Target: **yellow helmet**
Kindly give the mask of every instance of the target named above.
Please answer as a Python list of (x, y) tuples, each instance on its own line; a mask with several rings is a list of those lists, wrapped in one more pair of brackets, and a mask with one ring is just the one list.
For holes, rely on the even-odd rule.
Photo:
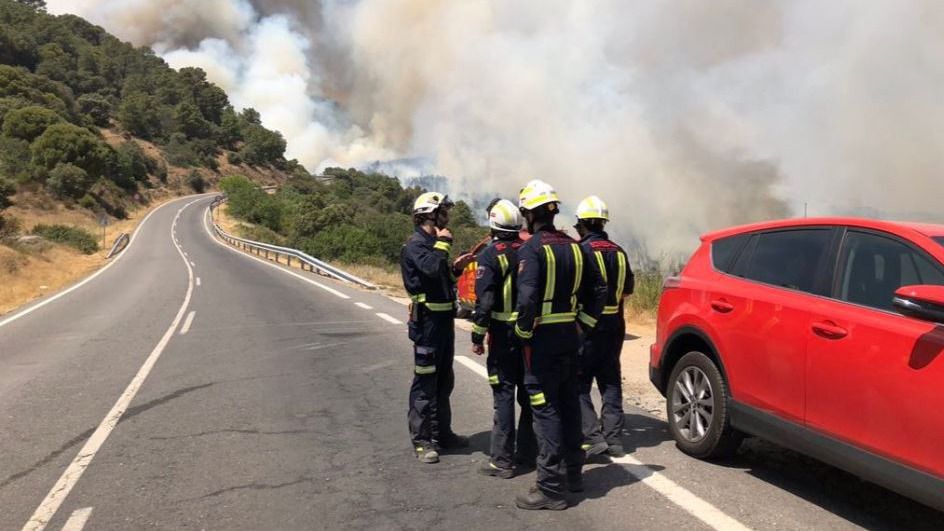
[(422, 194), (415, 200), (413, 208), (413, 214), (429, 214), (434, 212), (441, 207), (450, 208), (453, 204), (446, 195), (436, 192), (427, 192)]
[(585, 220), (594, 219), (609, 220), (608, 208), (605, 202), (597, 196), (593, 195), (586, 198), (580, 202), (576, 210), (576, 218)]
[(496, 202), (489, 211), (489, 227), (495, 230), (509, 232), (518, 232), (521, 228), (522, 224), (520, 212), (511, 201), (503, 199)]
[(560, 201), (554, 188), (549, 184), (539, 180), (532, 180), (525, 185), (521, 190), (519, 194), (519, 207), (528, 210), (532, 210), (542, 205), (550, 203), (559, 203)]

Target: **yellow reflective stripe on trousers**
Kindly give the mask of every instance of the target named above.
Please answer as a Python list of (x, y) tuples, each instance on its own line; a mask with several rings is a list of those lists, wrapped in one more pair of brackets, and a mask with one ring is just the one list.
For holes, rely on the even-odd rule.
[(436, 303), (432, 302), (425, 302), (424, 305), (430, 310), (436, 312), (444, 312), (451, 311), (455, 309), (455, 304), (451, 302)]
[(472, 333), (482, 335), (486, 334), (488, 332), (488, 328), (483, 326), (478, 325), (474, 323), (472, 325)]
[(420, 294), (410, 295), (410, 300), (415, 303), (424, 303), (426, 300), (426, 296), (425, 292)]
[(611, 306), (605, 306), (602, 312), (603, 315), (613, 315), (618, 313), (619, 311), (619, 305), (615, 305)]
[(436, 371), (436, 365), (429, 366), (425, 366), (415, 365), (415, 374), (419, 375), (423, 375), (434, 374)]
[(552, 302), (556, 286), (556, 259), (553, 250), (550, 245), (544, 245), (543, 248), (545, 252), (547, 273), (546, 278), (546, 282), (543, 302), (542, 314), (551, 314), (553, 307)]
[(498, 385), (499, 383), (499, 378), (497, 374), (493, 374), (495, 375), (489, 375), (488, 379), (490, 385)]
[(541, 392), (530, 396), (530, 406), (537, 406), (546, 405), (545, 393)]
[(434, 249), (445, 251), (448, 254), (451, 250), (451, 245), (449, 242), (443, 241), (437, 241), (433, 246)]
[(494, 320), (504, 322), (512, 322), (517, 321), (518, 316), (518, 312), (492, 312), (490, 317)]
[(608, 282), (607, 273), (603, 256), (601, 251), (595, 251), (594, 254), (601, 274), (603, 278), (604, 282)]

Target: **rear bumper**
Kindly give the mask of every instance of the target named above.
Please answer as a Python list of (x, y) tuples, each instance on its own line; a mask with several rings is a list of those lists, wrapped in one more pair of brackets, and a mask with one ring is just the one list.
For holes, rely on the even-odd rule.
[(661, 353), (657, 344), (652, 344), (650, 348), (649, 378), (654, 387), (665, 397), (665, 389), (663, 388), (664, 376), (661, 364)]

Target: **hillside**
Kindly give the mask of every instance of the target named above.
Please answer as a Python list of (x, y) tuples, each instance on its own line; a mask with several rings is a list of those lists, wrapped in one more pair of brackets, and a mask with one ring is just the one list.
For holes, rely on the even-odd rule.
[[(166, 198), (214, 188), (223, 175), (242, 175), (259, 184), (274, 184), (309, 175), (299, 163), (284, 159), (285, 141), (280, 133), (262, 127), (259, 114), (249, 107), (237, 113), (223, 90), (207, 81), (205, 73), (197, 68), (172, 69), (149, 48), (135, 48), (82, 19), (73, 15), (53, 16), (44, 12), (42, 1), (0, 0), (0, 280), (0, 313), (80, 277), (103, 262), (98, 221), (104, 216), (109, 222), (106, 245), (122, 230), (129, 230), (151, 208)], [(40, 232), (42, 239), (30, 236)]]

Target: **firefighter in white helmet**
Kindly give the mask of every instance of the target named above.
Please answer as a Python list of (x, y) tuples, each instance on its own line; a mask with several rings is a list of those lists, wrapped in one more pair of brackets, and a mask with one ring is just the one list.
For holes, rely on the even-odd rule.
[(519, 193), (519, 209), (526, 221), (531, 237), (518, 251), (519, 259), (515, 333), (522, 340), (525, 363), (525, 386), (529, 396), (539, 448), (536, 485), (515, 500), (518, 508), (562, 510), (568, 506), (563, 493), (565, 487), (572, 492), (581, 492), (583, 459), (577, 360), (580, 344), (578, 326), (591, 331), (604, 306), (606, 286), (585, 250), (571, 238), (554, 227), (554, 219), (559, 210), (559, 201), (556, 191), (547, 183), (535, 180), (528, 183)]
[(409, 398), (409, 428), (416, 458), (425, 463), (437, 463), (441, 450), (468, 446), (468, 439), (452, 432), (450, 396), (454, 386), (453, 358), (454, 354), (455, 278), (449, 259), (453, 234), (448, 230), (449, 210), (454, 204), (443, 194), (427, 191), (415, 200), (413, 211), (415, 230), (401, 250), (401, 271), (405, 288), (411, 299), (409, 329), (409, 338), (414, 344), (414, 375)]
[[(509, 479), (515, 475), (516, 470), (533, 468), (537, 452), (528, 395), (523, 386), (523, 360), (519, 341), (514, 332), (516, 295), (515, 291), (518, 266), (517, 252), (523, 243), (519, 235), (522, 224), (517, 206), (510, 201), (502, 199), (491, 204), (488, 217), (492, 241), (478, 254), (475, 289), (476, 299), (471, 340), (473, 353), (480, 355), (485, 353), (486, 338), (488, 343), (487, 370), (494, 401), (494, 418), (491, 439), (490, 459), (479, 470), (484, 475)], [(515, 412), (516, 396), (521, 411), (516, 431)]]
[[(599, 320), (592, 333), (585, 335), (581, 359), (580, 395), (581, 401), (583, 433), (583, 448), (589, 456), (606, 452), (613, 457), (620, 457), (624, 455), (621, 436), (624, 419), (622, 397), (620, 356), (625, 336), (625, 325), (623, 307), (624, 298), (632, 293), (634, 288), (634, 275), (625, 252), (621, 247), (610, 240), (604, 228), (609, 219), (609, 213), (606, 203), (597, 196), (589, 196), (578, 205), (576, 212), (577, 221), (575, 228), (581, 238), (580, 244), (586, 254), (592, 256), (594, 264), (607, 284), (606, 302)], [(598, 419), (591, 397), (592, 384), (595, 379), (602, 401), (601, 415)]]

